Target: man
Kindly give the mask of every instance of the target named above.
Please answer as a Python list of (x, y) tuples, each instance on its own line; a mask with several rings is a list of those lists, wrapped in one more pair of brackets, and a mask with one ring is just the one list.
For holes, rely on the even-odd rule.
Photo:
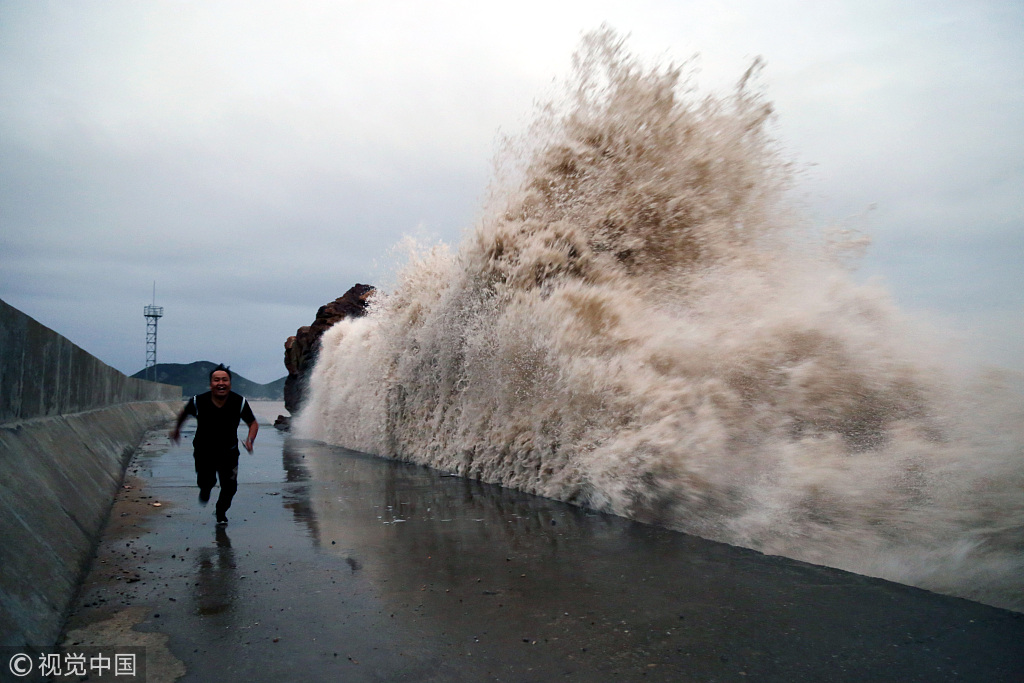
[(228, 367), (220, 364), (210, 372), (210, 391), (191, 398), (178, 416), (176, 424), (169, 434), (175, 445), (179, 442), (181, 426), (190, 415), (197, 419), (198, 424), (193, 443), (200, 503), (204, 505), (208, 502), (211, 490), (219, 478), (221, 491), (216, 504), (216, 517), (218, 525), (227, 525), (226, 512), (237, 489), (237, 478), (239, 454), (237, 432), (238, 423), (243, 420), (248, 426), (248, 435), (243, 445), (251, 455), (259, 426), (246, 399), (231, 391), (231, 375)]

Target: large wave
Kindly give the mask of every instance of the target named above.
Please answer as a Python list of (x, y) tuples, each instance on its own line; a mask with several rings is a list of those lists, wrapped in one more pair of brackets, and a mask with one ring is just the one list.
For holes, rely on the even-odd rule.
[(1019, 406), (1000, 395), (994, 383), (968, 386), (929, 352), (930, 336), (907, 322), (881, 288), (856, 284), (840, 255), (852, 241), (820, 239), (787, 200), (793, 174), (769, 134), (772, 108), (753, 85), (756, 62), (731, 93), (702, 97), (691, 87), (682, 68), (640, 65), (611, 31), (603, 30), (585, 37), (562, 98), (542, 108), (526, 136), (510, 144), (481, 220), (455, 252), (441, 246), (413, 254), (391, 292), (378, 295), (367, 318), (341, 322), (326, 333), (297, 431), (310, 438), (406, 460), (743, 546), (933, 589), (1019, 610), (1024, 609), (1024, 455)]

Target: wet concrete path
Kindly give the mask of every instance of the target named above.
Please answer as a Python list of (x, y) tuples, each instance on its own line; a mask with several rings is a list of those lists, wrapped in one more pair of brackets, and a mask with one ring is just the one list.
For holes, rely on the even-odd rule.
[(304, 681), (1021, 681), (1024, 677), (1024, 616), (984, 605), (706, 541), (410, 465), (282, 436), (261, 416), (262, 429), (254, 456), (242, 455), (238, 490), (226, 529), (214, 526), (213, 505), (199, 506), (192, 467), (190, 431), (176, 448), (160, 433), (152, 433), (135, 458), (75, 610), (67, 624), (68, 642), (145, 643), (150, 681)]

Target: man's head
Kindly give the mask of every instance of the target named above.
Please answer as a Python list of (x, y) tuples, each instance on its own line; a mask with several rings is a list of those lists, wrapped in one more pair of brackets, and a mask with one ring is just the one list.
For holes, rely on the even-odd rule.
[(231, 389), (231, 374), (228, 367), (220, 364), (210, 372), (210, 390), (214, 397), (221, 398), (225, 398), (229, 393)]

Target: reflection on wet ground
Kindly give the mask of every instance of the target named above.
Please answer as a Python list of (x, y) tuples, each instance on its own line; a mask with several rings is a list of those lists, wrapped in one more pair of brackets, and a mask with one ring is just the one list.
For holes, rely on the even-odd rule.
[[(132, 468), (146, 488), (126, 492), (140, 503), (161, 502), (160, 509), (132, 523), (137, 539), (105, 539), (99, 556), (140, 576), (136, 582), (89, 577), (72, 624), (81, 625), (131, 605), (146, 605), (152, 614), (138, 629), (168, 634), (171, 651), (187, 665), (185, 680), (346, 681), (751, 680), (1017, 680), (1024, 666), (1019, 646), (1024, 630), (1020, 615), (923, 591), (718, 544), (395, 461), (295, 439), (265, 429), (252, 458), (243, 455), (230, 526), (215, 527), (212, 508), (198, 505), (188, 439), (180, 447), (154, 447), (140, 454)], [(127, 544), (136, 554), (114, 553)]]
[(226, 528), (217, 526), (215, 533), (215, 547), (199, 548), (195, 562), (195, 601), (198, 615), (220, 614), (230, 609), (237, 592), (237, 577), (235, 560)]

